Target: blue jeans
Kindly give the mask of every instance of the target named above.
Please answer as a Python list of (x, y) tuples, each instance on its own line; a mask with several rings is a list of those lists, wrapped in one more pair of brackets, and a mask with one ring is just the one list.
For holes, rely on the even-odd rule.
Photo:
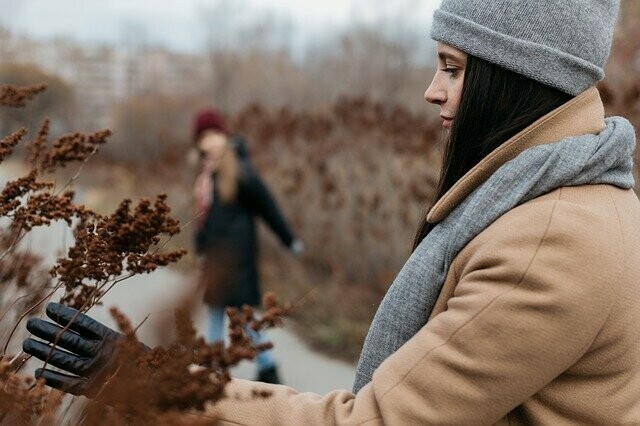
[[(226, 319), (225, 309), (220, 307), (208, 307), (209, 333), (209, 339), (211, 342), (220, 340), (223, 341), (226, 335), (225, 330), (225, 317)], [(258, 353), (256, 361), (257, 367), (259, 371), (261, 371), (276, 366), (273, 350), (262, 351)], [(248, 327), (245, 330), (250, 338), (254, 345), (259, 345), (267, 342), (264, 332), (257, 332)]]

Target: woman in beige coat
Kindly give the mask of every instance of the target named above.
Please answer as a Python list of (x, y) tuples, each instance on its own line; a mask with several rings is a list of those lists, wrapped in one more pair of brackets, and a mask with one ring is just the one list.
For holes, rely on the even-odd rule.
[[(230, 398), (210, 409), (225, 424), (239, 425), (406, 424), (640, 424), (640, 204), (633, 191), (632, 160), (636, 137), (630, 124), (620, 117), (606, 118), (595, 83), (604, 76), (603, 70), (609, 51), (618, 8), (616, 0), (445, 0), (434, 16), (432, 36), (438, 43), (438, 70), (425, 96), (427, 101), (439, 106), (448, 137), (438, 198), (419, 230), (413, 254), (388, 291), (379, 308), (362, 351), (353, 392), (336, 391), (323, 396), (297, 392), (287, 387), (234, 380), (227, 388)], [(268, 390), (272, 396), (264, 399), (247, 398), (255, 390)]]

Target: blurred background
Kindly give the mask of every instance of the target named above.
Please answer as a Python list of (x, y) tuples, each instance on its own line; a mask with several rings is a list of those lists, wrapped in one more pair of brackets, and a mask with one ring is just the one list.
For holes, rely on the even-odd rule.
[[(0, 127), (4, 135), (24, 124), (34, 133), (44, 117), (51, 117), (53, 134), (111, 128), (115, 136), (85, 170), (77, 184), (80, 201), (101, 212), (111, 212), (122, 198), (137, 198), (166, 192), (175, 214), (187, 227), (173, 244), (191, 249), (193, 212), (192, 187), (197, 170), (190, 160), (192, 119), (197, 110), (211, 105), (221, 110), (232, 132), (245, 136), (254, 163), (307, 249), (300, 260), (287, 254), (271, 234), (262, 230), (260, 267), (264, 286), (296, 305), (294, 329), (315, 350), (354, 363), (380, 299), (409, 254), (414, 233), (434, 193), (439, 171), (442, 137), (438, 108), (426, 105), (422, 96), (434, 72), (434, 43), (428, 38), (431, 16), (439, 0), (309, 0), (302, 2), (291, 0), (113, 0), (106, 2), (79, 0), (0, 0), (0, 83), (7, 84), (47, 83), (50, 90), (25, 110), (0, 112)], [(600, 86), (609, 114), (624, 115), (640, 128), (640, 0), (624, 0), (606, 80)], [(191, 254), (176, 267), (175, 274), (185, 281), (194, 280), (195, 257)]]

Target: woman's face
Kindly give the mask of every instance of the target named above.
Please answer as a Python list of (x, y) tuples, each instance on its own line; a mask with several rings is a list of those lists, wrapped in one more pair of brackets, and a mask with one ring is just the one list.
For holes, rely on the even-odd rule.
[(209, 130), (205, 132), (199, 141), (198, 146), (203, 168), (209, 172), (215, 172), (219, 167), (222, 158), (227, 148), (227, 137), (222, 133)]
[(447, 129), (450, 129), (458, 109), (462, 92), (465, 71), (467, 59), (467, 54), (450, 45), (439, 42), (437, 44), (438, 68), (432, 81), (425, 93), (425, 97), (426, 101), (440, 106), (440, 114), (443, 121), (442, 126)]

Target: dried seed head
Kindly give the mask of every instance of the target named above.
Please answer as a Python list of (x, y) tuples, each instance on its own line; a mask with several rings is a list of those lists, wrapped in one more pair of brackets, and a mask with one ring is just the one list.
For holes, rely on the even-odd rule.
[(9, 85), (0, 87), (0, 106), (14, 107), (19, 108), (25, 107), (27, 103), (40, 94), (44, 92), (48, 87), (44, 84), (18, 87)]

